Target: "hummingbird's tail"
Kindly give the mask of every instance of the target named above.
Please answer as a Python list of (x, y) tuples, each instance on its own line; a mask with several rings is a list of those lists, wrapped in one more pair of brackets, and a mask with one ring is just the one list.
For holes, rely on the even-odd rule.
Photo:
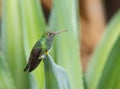
[(25, 68), (24, 67), (24, 72), (30, 72), (34, 70), (39, 64), (42, 60), (43, 59), (38, 59), (37, 61), (33, 61), (27, 64)]
[(29, 69), (30, 68), (29, 63), (28, 63), (24, 69), (24, 72), (27, 72)]

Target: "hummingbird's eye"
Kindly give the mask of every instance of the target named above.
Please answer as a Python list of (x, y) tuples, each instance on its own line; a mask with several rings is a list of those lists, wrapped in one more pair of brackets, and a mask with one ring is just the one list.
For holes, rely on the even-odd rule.
[(53, 36), (53, 33), (48, 33), (48, 37)]

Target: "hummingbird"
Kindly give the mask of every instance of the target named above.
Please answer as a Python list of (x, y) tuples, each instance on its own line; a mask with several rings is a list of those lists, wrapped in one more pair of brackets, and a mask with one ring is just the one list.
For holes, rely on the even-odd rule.
[(48, 32), (44, 33), (42, 37), (37, 41), (31, 51), (29, 58), (29, 60), (25, 68), (24, 67), (24, 72), (30, 72), (34, 70), (36, 67), (37, 69), (37, 67), (40, 63), (46, 54), (48, 54), (48, 53), (50, 50), (52, 46), (53, 40), (56, 34), (60, 34), (59, 33), (67, 31), (68, 30), (61, 30), (63, 31), (52, 32)]

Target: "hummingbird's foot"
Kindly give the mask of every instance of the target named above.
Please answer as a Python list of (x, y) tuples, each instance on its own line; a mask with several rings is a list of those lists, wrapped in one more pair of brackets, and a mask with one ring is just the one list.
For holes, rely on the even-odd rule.
[(48, 55), (48, 51), (46, 51), (46, 55)]

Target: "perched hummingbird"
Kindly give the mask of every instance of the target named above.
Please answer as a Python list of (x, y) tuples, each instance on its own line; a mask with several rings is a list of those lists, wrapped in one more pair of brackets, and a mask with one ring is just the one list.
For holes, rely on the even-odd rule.
[(33, 71), (39, 64), (44, 57), (45, 54), (49, 54), (48, 53), (52, 45), (54, 37), (56, 34), (67, 31), (68, 30), (61, 30), (63, 31), (52, 32), (48, 32), (43, 35), (35, 44), (30, 54), (28, 63), (24, 69), (24, 72), (27, 72), (25, 71), (29, 72)]

